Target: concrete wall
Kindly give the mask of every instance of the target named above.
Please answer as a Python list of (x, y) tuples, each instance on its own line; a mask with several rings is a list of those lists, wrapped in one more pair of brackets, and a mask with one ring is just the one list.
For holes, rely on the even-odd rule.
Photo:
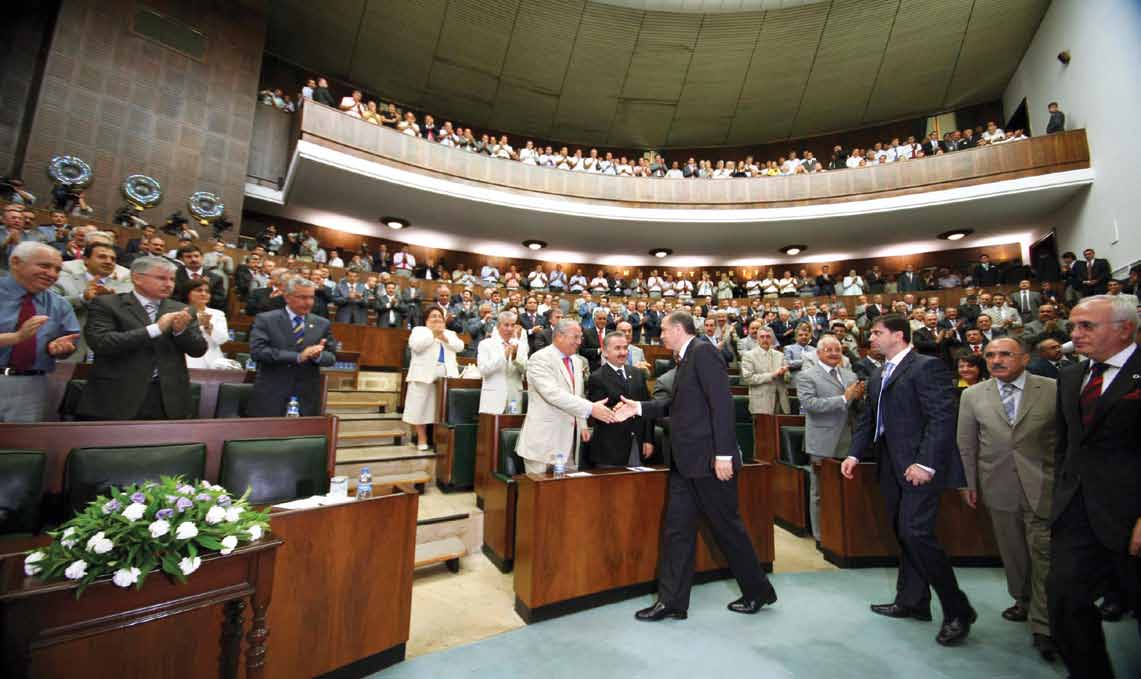
[[(1137, 218), (1136, 197), (1141, 181), (1141, 166), (1137, 158), (1137, 114), (1141, 109), (1141, 92), (1137, 74), (1141, 72), (1141, 3), (1136, 0), (1053, 0), (1026, 54), (1004, 93), (1003, 110), (1014, 111), (1023, 98), (1027, 99), (1032, 135), (1044, 134), (1048, 116), (1046, 108), (1050, 101), (1058, 101), (1067, 115), (1067, 129), (1086, 127), (1096, 180), (1091, 188), (1079, 194), (1051, 220), (1057, 231), (1061, 250), (1079, 251), (1092, 246), (1119, 273), (1141, 258), (1141, 224)], [(1063, 50), (1071, 51), (1072, 62), (1063, 66), (1055, 57)]]

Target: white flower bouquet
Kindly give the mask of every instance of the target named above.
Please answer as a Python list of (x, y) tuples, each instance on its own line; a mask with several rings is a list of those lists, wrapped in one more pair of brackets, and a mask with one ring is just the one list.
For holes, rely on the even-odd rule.
[(78, 582), (77, 597), (97, 578), (110, 576), (116, 586), (140, 588), (149, 573), (158, 568), (181, 582), (201, 566), (201, 553), (216, 551), (223, 555), (231, 553), (239, 544), (259, 540), (269, 528), (268, 511), (253, 511), (247, 501), (249, 490), (240, 498), (233, 498), (223, 487), (203, 481), (196, 487), (179, 477), (163, 477), (159, 483), (150, 482), (121, 489), (112, 488), (109, 497), (102, 496), (90, 503), (86, 509), (54, 531), (47, 531), (54, 540), (49, 546), (29, 553), (24, 562), (25, 575), (46, 579), (64, 577)]

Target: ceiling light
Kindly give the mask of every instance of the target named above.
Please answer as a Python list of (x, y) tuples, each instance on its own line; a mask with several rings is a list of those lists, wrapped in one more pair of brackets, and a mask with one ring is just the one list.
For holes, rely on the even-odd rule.
[(397, 217), (386, 216), (380, 218), (380, 222), (384, 224), (388, 227), (394, 230), (398, 230), (406, 228), (410, 226), (409, 222), (407, 220)]
[(526, 240), (522, 242), (523, 245), (532, 250), (540, 250), (546, 248), (548, 244), (544, 241), (536, 240), (530, 239), (532, 240)]
[(779, 251), (787, 255), (797, 255), (801, 253), (808, 248), (803, 244), (794, 244), (785, 246), (779, 249)]
[(672, 254), (674, 250), (666, 248), (656, 248), (649, 251), (649, 254), (655, 257), (660, 258), (664, 258)]
[(968, 229), (957, 229), (944, 232), (938, 235), (938, 238), (953, 241), (960, 240), (973, 233), (975, 230), (967, 228)]

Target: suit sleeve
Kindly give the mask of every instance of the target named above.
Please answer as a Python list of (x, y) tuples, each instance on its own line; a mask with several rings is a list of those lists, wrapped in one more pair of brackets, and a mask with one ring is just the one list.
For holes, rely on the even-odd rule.
[(971, 490), (978, 490), (977, 475), (977, 463), (979, 448), (978, 444), (979, 424), (974, 409), (974, 401), (977, 395), (976, 391), (972, 388), (964, 392), (961, 397), (957, 423), (957, 429), (956, 438), (967, 482), (967, 487)]
[(861, 459), (873, 441), (875, 422), (876, 404), (872, 398), (872, 373), (866, 377), (869, 384), (868, 394), (865, 407), (861, 408), (854, 428), (848, 456)]
[(332, 324), (326, 322), (322, 338), (325, 342), (325, 348), (319, 355), (316, 364), (322, 367), (330, 367), (334, 365), (336, 360), (335, 352), (337, 347), (337, 342), (332, 334)]
[(486, 378), (494, 374), (503, 370), (505, 365), (505, 359), (504, 355), (494, 351), (491, 343), (486, 339), (479, 342), (477, 346), (477, 367), (482, 377)]
[(590, 412), (593, 403), (577, 396), (566, 389), (564, 378), (556, 371), (564, 369), (562, 365), (553, 361), (545, 360), (543, 361), (530, 361), (527, 366), (527, 375), (528, 383), (546, 402), (570, 415), (580, 419), (585, 418)]
[[(587, 379), (586, 388), (586, 396), (589, 401), (593, 402), (604, 399), (608, 399), (610, 395), (603, 378), (601, 370), (594, 370)], [(600, 424), (594, 417), (588, 417), (588, 426), (592, 427), (596, 427)], [(615, 405), (607, 403), (611, 406)]]
[(757, 386), (767, 384), (773, 382), (773, 377), (772, 373), (760, 371), (756, 368), (753, 354), (749, 351), (744, 353), (741, 359), (740, 365), (741, 383), (748, 386)]
[(937, 462), (943, 449), (955, 446), (955, 428), (954, 389), (950, 376), (942, 361), (932, 358), (916, 368), (920, 368), (916, 381), (918, 393), (917, 398), (920, 411), (920, 421), (924, 425), (914, 463), (945, 473)]
[(816, 383), (809, 371), (801, 371), (796, 380), (796, 387), (802, 411), (811, 414), (823, 414), (836, 411), (844, 411), (847, 405), (842, 395), (822, 397), (817, 396)]
[(252, 359), (260, 364), (296, 364), (298, 360), (298, 352), (291, 350), (274, 347), (270, 336), (269, 319), (264, 316), (256, 316), (250, 332), (250, 354)]
[(735, 435), (734, 414), (727, 371), (725, 366), (717, 357), (717, 353), (697, 350), (693, 356), (695, 372), (701, 389), (709, 406), (712, 423), (713, 441), (713, 451), (716, 456), (737, 456), (738, 446)]
[(145, 326), (122, 331), (117, 330), (113, 311), (110, 302), (115, 296), (102, 296), (93, 299), (88, 306), (88, 313), (83, 333), (94, 353), (106, 356), (118, 356), (141, 349), (149, 343), (151, 339)]
[(182, 333), (175, 334), (172, 330), (169, 334), (175, 345), (184, 353), (192, 357), (200, 357), (204, 355), (208, 349), (208, 344), (205, 338), (202, 334), (201, 329), (193, 315), (192, 320)]
[(424, 326), (419, 326), (412, 331), (409, 337), (408, 343), (410, 350), (414, 353), (419, 353), (428, 350), (434, 342), (434, 334)]

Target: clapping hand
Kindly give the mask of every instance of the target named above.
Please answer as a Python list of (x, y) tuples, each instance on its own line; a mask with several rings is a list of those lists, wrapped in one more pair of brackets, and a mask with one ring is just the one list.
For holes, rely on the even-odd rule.
[(50, 318), (45, 315), (35, 315), (27, 319), (14, 334), (16, 335), (16, 343), (24, 341), (36, 335), (38, 331)]
[(76, 349), (76, 343), (80, 337), (80, 333), (76, 333), (62, 336), (48, 343), (47, 348), (49, 354), (55, 358), (65, 357), (73, 353)]
[(326, 344), (326, 340), (322, 339), (317, 344), (307, 347), (300, 352), (299, 358), (299, 362), (314, 360), (319, 357), (324, 350)]

